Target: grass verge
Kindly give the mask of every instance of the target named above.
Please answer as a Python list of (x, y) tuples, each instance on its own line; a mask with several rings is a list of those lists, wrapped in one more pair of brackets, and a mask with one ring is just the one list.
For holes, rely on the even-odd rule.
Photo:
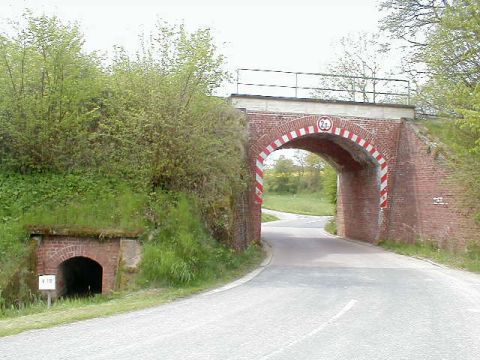
[(267, 209), (299, 214), (310, 215), (317, 215), (321, 216), (332, 215), (334, 214), (335, 206), (322, 197), (321, 195), (316, 193), (310, 194), (304, 193), (306, 194), (265, 194), (263, 203), (263, 207)]
[(325, 225), (324, 229), (329, 233), (335, 235), (337, 235), (336, 219), (334, 218), (333, 218)]
[(21, 309), (14, 309), (4, 312), (0, 318), (0, 336), (13, 335), (24, 331), (45, 328), (98, 317), (103, 317), (130, 311), (138, 310), (162, 304), (220, 286), (244, 275), (259, 266), (265, 255), (262, 250), (258, 249), (247, 257), (238, 268), (225, 271), (219, 278), (181, 287), (170, 287), (155, 289), (149, 289), (132, 292), (115, 293), (111, 295), (98, 295), (94, 297), (86, 298), (59, 300), (48, 310), (44, 301)]
[(438, 248), (435, 243), (427, 241), (418, 241), (414, 244), (407, 244), (398, 242), (391, 240), (384, 240), (377, 245), (400, 254), (428, 259), (453, 267), (470, 271), (480, 273), (480, 248), (475, 244), (467, 247), (467, 251), (460, 253)]
[(261, 219), (262, 223), (267, 222), (275, 221), (279, 220), (279, 218), (273, 215), (265, 213), (262, 212)]

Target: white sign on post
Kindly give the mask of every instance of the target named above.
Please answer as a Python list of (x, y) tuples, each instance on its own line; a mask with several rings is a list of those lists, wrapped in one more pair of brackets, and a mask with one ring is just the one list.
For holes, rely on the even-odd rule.
[(55, 275), (40, 275), (39, 278), (39, 290), (55, 290), (55, 288), (56, 280)]

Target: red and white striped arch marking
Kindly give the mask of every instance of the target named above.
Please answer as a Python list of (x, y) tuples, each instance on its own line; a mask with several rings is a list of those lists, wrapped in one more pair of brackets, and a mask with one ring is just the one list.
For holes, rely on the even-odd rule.
[(366, 150), (374, 159), (378, 164), (380, 168), (380, 208), (386, 208), (388, 203), (387, 201), (388, 195), (388, 165), (384, 157), (371, 143), (350, 131), (346, 129), (334, 126), (329, 117), (320, 117), (316, 126), (309, 126), (290, 132), (279, 137), (264, 149), (259, 155), (256, 161), (256, 179), (255, 198), (257, 203), (262, 204), (263, 184), (263, 168), (265, 159), (274, 151), (286, 143), (292, 140), (309, 134), (322, 133), (328, 133), (340, 136), (357, 144)]

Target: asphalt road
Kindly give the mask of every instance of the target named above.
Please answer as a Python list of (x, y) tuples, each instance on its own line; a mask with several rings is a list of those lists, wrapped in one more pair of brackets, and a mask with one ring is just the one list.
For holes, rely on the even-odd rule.
[(287, 217), (286, 220), (264, 224), (263, 236), (273, 247), (273, 257), (270, 264), (253, 279), (237, 287), (202, 294), (154, 308), (106, 318), (89, 320), (50, 329), (33, 331), (0, 339), (0, 359), (235, 359), (475, 359), (480, 359), (480, 276), (445, 268), (423, 261), (389, 253), (373, 246), (332, 237), (322, 230), (326, 217)]

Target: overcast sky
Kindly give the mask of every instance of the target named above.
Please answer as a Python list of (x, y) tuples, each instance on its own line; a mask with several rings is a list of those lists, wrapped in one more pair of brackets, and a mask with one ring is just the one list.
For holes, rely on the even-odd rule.
[[(238, 68), (254, 68), (277, 69), (289, 71), (316, 72), (325, 71), (325, 65), (334, 59), (334, 44), (342, 36), (361, 31), (373, 32), (377, 30), (381, 15), (378, 10), (378, 0), (184, 0), (0, 0), (0, 16), (4, 27), (6, 19), (19, 17), (26, 8), (31, 9), (36, 14), (54, 14), (67, 21), (78, 21), (85, 36), (87, 50), (111, 51), (113, 45), (121, 45), (133, 51), (137, 45), (138, 34), (144, 31), (149, 32), (153, 27), (158, 17), (171, 23), (184, 22), (189, 31), (202, 27), (209, 27), (222, 52), (227, 58), (229, 71), (233, 71)], [(223, 87), (222, 96), (236, 91), (232, 83)]]

